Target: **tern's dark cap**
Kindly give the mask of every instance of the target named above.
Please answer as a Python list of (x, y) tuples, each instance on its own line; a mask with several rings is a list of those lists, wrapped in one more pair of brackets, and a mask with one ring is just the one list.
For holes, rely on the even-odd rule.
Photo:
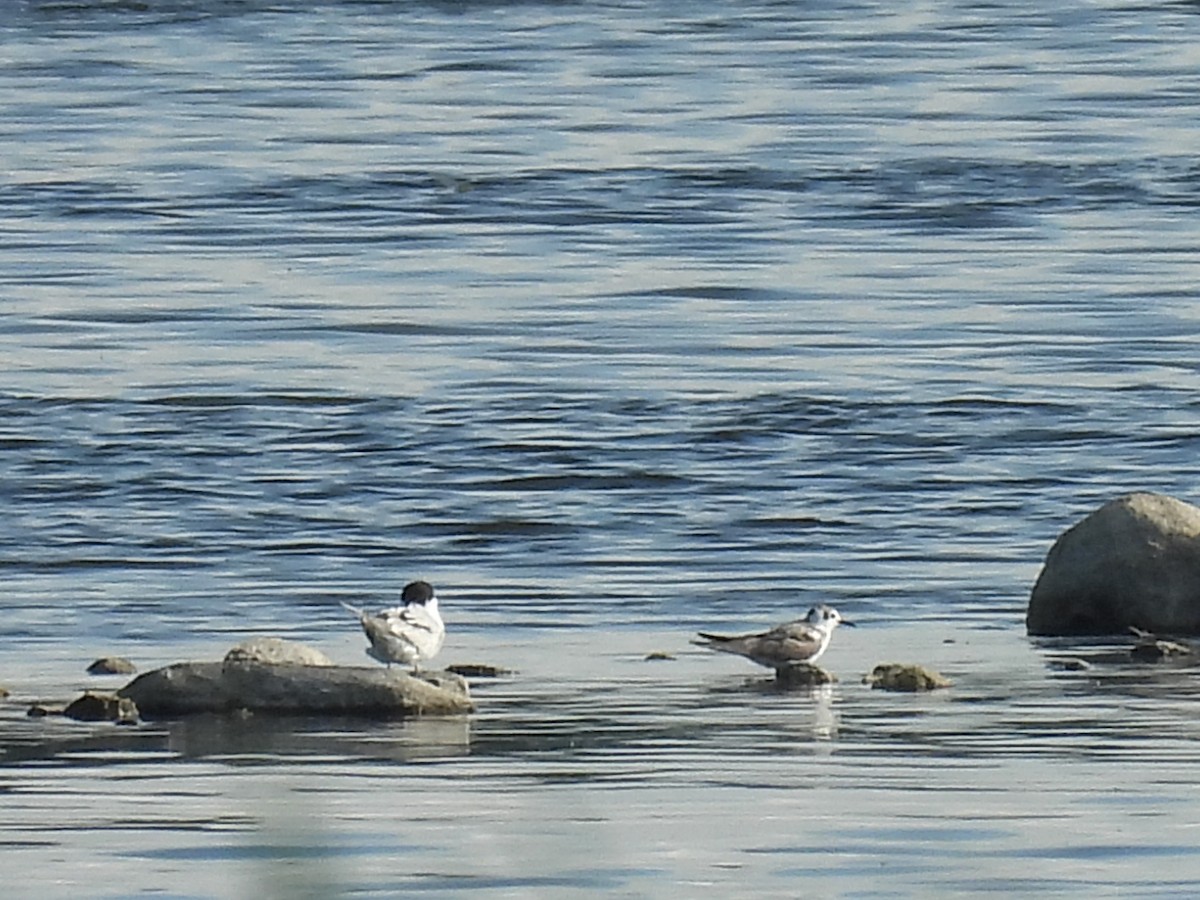
[(811, 608), (808, 613), (806, 619), (810, 624), (818, 625), (832, 620), (839, 624), (854, 627), (854, 623), (844, 619), (838, 611), (832, 607), (826, 604), (820, 604)]
[(404, 605), (417, 604), (423, 605), (434, 598), (435, 594), (433, 588), (427, 581), (419, 580), (407, 584), (403, 590), (401, 600)]

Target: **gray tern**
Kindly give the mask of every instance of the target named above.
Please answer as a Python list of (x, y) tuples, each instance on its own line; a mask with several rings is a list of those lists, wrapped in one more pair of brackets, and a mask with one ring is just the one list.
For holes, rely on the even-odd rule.
[(805, 618), (779, 625), (765, 632), (732, 636), (703, 633), (692, 643), (719, 651), (743, 656), (760, 665), (778, 670), (804, 663), (814, 663), (828, 648), (833, 632), (839, 624), (853, 627), (854, 623), (844, 620), (834, 608), (824, 604), (812, 607)]

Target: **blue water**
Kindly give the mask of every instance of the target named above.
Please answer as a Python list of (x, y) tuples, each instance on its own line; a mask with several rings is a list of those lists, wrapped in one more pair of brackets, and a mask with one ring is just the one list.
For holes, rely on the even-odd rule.
[[(279, 896), (793, 896), (807, 871), (823, 896), (1015, 892), (1194, 894), (1200, 883), (1188, 676), (1061, 674), (1022, 632), (1027, 593), (1055, 536), (1104, 500), (1137, 489), (1196, 499), (1200, 253), (1200, 77), (1196, 6), (1082, 3), (1049, 9), (982, 4), (395, 3), (33, 2), (10, 3), (0, 23), (0, 396), (0, 681), (14, 693), (0, 724), (0, 835), (29, 895), (218, 897)], [(249, 634), (305, 639), (345, 663), (362, 663), (362, 639), (337, 603), (386, 604), (415, 576), (437, 584), (450, 629), (444, 658), (514, 667), (517, 677), (475, 687), (481, 711), (469, 720), (384, 726), (179, 724), (124, 731), (24, 720), (30, 698), (70, 696), (93, 657), (118, 652), (145, 666), (215, 657)], [(757, 689), (750, 666), (689, 649), (689, 633), (770, 625), (829, 601), (859, 623), (823, 660), (843, 678), (831, 696), (804, 698)], [(895, 701), (857, 684), (876, 661), (917, 656), (957, 679), (943, 698)], [(1154, 726), (1148, 745), (1122, 743), (1128, 705)]]

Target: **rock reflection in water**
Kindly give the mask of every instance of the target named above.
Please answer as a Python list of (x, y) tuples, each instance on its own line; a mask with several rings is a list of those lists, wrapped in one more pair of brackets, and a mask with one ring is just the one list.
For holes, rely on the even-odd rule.
[(470, 751), (471, 727), (468, 716), (416, 718), (386, 722), (341, 718), (304, 718), (262, 715), (198, 715), (175, 721), (169, 726), (168, 746), (171, 751), (188, 758), (246, 756), (283, 757), (318, 756), (324, 757), (343, 756), (405, 761), (466, 755)]

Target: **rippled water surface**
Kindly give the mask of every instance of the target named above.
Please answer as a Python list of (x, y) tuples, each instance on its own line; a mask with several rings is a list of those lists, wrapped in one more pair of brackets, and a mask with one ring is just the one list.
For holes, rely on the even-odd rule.
[[(0, 520), (0, 681), (12, 694), (0, 711), (0, 840), (14, 897), (597, 896), (1194, 895), (1200, 887), (1194, 669), (1120, 663), (1122, 648), (1032, 643), (1022, 629), (1027, 593), (1053, 537), (1103, 500), (1141, 488), (1196, 500), (1200, 208), (1200, 19), (1193, 4), (1080, 3), (1047, 9), (989, 4), (401, 3), (23, 2), (0, 20)], [(516, 674), (475, 683), (476, 715), (398, 723), (199, 720), (121, 728), (25, 718), (28, 703), (111, 683), (82, 674), (93, 657), (120, 652), (144, 669), (186, 658), (216, 659), (244, 636), (269, 633), (307, 641), (344, 663), (361, 663), (363, 639), (336, 601), (381, 606), (414, 576), (436, 583), (449, 624), (445, 661), (499, 664)], [(793, 617), (824, 600), (856, 620), (822, 660), (841, 680), (827, 691), (779, 691), (748, 663), (688, 646), (692, 631), (753, 629)], [(916, 698), (870, 691), (860, 676), (890, 658), (927, 662), (955, 680), (951, 690)]]

